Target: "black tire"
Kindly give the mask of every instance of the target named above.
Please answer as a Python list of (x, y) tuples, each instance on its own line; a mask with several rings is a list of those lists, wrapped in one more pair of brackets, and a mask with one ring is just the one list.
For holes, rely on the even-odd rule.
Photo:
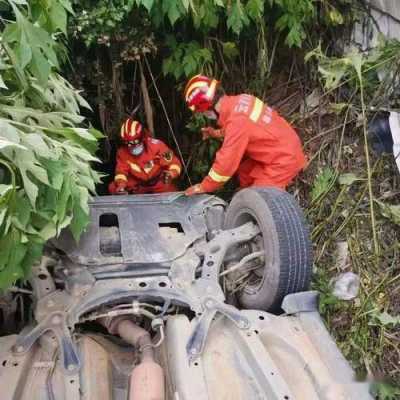
[(259, 187), (241, 190), (233, 198), (226, 212), (224, 225), (226, 229), (237, 227), (249, 221), (254, 221), (260, 228), (262, 235), (261, 243), (265, 252), (265, 262), (258, 281), (254, 284), (248, 283), (237, 295), (237, 300), (242, 308), (264, 310), (274, 312), (279, 311), (283, 298), (288, 294), (307, 290), (310, 282), (312, 267), (312, 248), (308, 228), (301, 210), (294, 198), (285, 191), (274, 188), (263, 188)]

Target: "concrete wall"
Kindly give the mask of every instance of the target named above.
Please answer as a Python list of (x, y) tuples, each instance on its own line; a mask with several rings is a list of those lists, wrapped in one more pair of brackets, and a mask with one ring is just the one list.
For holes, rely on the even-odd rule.
[(367, 18), (356, 25), (353, 35), (354, 41), (362, 46), (363, 49), (368, 49), (373, 47), (378, 43), (379, 31), (388, 38), (395, 38), (400, 40), (400, 0), (365, 0), (365, 4), (369, 5), (372, 17), (375, 21), (375, 23), (371, 21)]

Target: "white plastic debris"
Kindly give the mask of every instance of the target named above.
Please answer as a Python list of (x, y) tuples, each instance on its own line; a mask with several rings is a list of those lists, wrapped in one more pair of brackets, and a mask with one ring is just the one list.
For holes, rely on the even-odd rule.
[(352, 272), (347, 272), (339, 275), (335, 278), (333, 282), (334, 286), (333, 289), (333, 293), (338, 299), (345, 300), (351, 300), (357, 297), (359, 289), (360, 283), (360, 279), (358, 275)]
[(393, 152), (399, 172), (400, 172), (400, 113), (396, 112), (391, 112), (389, 118), (389, 123), (392, 136), (393, 140)]

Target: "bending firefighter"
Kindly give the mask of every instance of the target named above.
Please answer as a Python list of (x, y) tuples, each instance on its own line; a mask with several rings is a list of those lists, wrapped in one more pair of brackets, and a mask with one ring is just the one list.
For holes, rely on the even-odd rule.
[(122, 126), (121, 131), (121, 137), (124, 145), (119, 148), (117, 152), (117, 161), (114, 181), (109, 186), (109, 192), (112, 194), (119, 194), (132, 193), (136, 194), (169, 192), (178, 191), (173, 182), (181, 174), (181, 164), (179, 160), (168, 146), (161, 141), (150, 137), (149, 132), (137, 121), (128, 118)]
[(193, 112), (202, 113), (208, 118), (216, 120), (220, 129), (208, 127), (202, 129), (203, 139), (210, 137), (223, 140), (222, 146), (217, 153), (215, 160), (208, 174), (201, 183), (188, 188), (185, 193), (189, 195), (215, 191), (221, 187), (236, 174), (241, 188), (252, 186), (271, 186), (285, 189), (294, 178), (306, 165), (306, 159), (303, 153), (300, 140), (295, 131), (286, 120), (256, 97), (246, 94), (231, 96), (224, 95), (222, 88), (217, 80), (203, 76), (197, 75), (187, 83), (184, 94), (187, 105)]

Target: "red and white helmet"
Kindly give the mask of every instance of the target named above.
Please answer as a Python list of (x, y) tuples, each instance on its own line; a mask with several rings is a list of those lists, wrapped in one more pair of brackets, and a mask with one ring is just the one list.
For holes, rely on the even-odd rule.
[(184, 94), (185, 100), (190, 110), (197, 112), (204, 112), (212, 108), (217, 86), (220, 82), (215, 79), (202, 75), (196, 75), (189, 80), (185, 87)]
[(143, 127), (141, 123), (137, 121), (130, 118), (128, 118), (123, 124), (121, 128), (121, 132), (120, 132), (122, 140), (125, 142), (130, 142), (130, 144), (136, 144), (140, 142), (142, 138), (143, 134)]

